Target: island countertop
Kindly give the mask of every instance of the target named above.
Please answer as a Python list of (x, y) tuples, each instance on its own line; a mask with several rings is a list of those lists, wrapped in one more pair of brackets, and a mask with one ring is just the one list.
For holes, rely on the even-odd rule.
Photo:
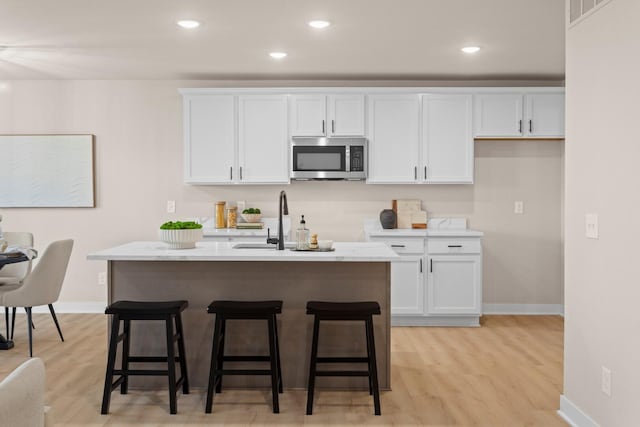
[(310, 251), (295, 251), (288, 249), (280, 251), (273, 249), (233, 249), (237, 242), (215, 242), (201, 241), (196, 243), (196, 249), (168, 249), (167, 245), (160, 241), (134, 241), (122, 245), (88, 254), (87, 260), (128, 261), (273, 261), (332, 262), (391, 262), (399, 259), (398, 255), (385, 244), (376, 242), (334, 242), (335, 250), (330, 252)]

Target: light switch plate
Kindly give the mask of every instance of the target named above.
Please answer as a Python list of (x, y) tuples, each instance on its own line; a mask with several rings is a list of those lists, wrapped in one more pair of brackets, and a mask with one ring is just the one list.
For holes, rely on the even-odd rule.
[(524, 212), (524, 205), (523, 201), (515, 201), (514, 204), (514, 213), (517, 214), (523, 214)]
[(175, 213), (176, 208), (176, 204), (174, 200), (168, 200), (167, 203), (167, 213)]
[(589, 214), (585, 214), (585, 233), (587, 238), (597, 239), (599, 238), (598, 223), (598, 215), (593, 213)]

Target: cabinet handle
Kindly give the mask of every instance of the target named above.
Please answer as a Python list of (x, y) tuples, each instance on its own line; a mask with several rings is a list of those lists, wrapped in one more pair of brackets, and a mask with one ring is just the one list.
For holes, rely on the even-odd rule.
[(449, 248), (460, 248), (463, 246), (461, 245), (448, 245)]
[(230, 180), (233, 180), (233, 176), (232, 165), (230, 168)]
[(532, 129), (532, 120), (529, 120), (529, 131), (531, 134), (533, 130)]
[(519, 120), (519, 133), (522, 133), (522, 120)]
[(325, 131), (325, 120), (322, 120), (322, 132), (324, 135)]
[(242, 169), (243, 171), (242, 166), (240, 166), (239, 171), (239, 179), (242, 180), (243, 178)]
[(427, 177), (427, 166), (424, 166), (424, 178), (426, 181)]
[(421, 258), (420, 260), (420, 273), (424, 272), (423, 271), (423, 262)]
[(404, 248), (407, 246), (403, 245), (399, 245), (395, 244), (397, 245), (392, 244), (391, 247), (400, 248)]
[(335, 133), (335, 122), (332, 118), (332, 133)]
[(430, 273), (434, 272), (433, 271), (433, 261), (434, 260), (430, 259)]
[(418, 166), (414, 167), (414, 180), (417, 180), (417, 167)]

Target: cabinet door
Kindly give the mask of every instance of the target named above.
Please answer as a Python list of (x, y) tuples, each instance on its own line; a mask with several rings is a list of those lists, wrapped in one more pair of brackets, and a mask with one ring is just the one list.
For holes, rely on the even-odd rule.
[(287, 130), (287, 100), (286, 95), (252, 95), (252, 96), (238, 96), (238, 113), (239, 167), (238, 179), (240, 183), (254, 184), (265, 183), (289, 183), (287, 152), (288, 145)]
[(474, 113), (475, 127), (475, 137), (519, 137), (523, 135), (523, 97), (521, 93), (508, 93), (506, 94), (478, 94), (475, 98), (475, 109)]
[(427, 284), (427, 305), (429, 314), (481, 314), (482, 289), (481, 284), (481, 257), (468, 255), (435, 255), (429, 257), (429, 266)]
[(200, 184), (213, 183), (230, 183), (233, 179), (233, 169), (235, 157), (235, 138), (234, 97), (230, 95), (202, 95), (184, 97), (184, 132), (185, 162), (184, 179), (186, 183)]
[(423, 257), (409, 256), (404, 256), (398, 261), (394, 261), (391, 265), (391, 315), (424, 315), (424, 274), (423, 276), (424, 262)]
[(322, 136), (326, 135), (327, 124), (326, 121), (326, 95), (291, 95), (291, 119), (292, 123), (291, 136)]
[(527, 119), (525, 123), (526, 136), (537, 137), (564, 137), (565, 133), (564, 127), (565, 125), (565, 119), (564, 94), (530, 94), (526, 96), (526, 109)]
[(328, 97), (328, 122), (327, 120), (328, 133), (333, 136), (364, 136), (365, 130), (364, 120), (365, 118), (365, 95), (357, 95), (345, 94), (343, 95), (332, 95)]
[(472, 132), (472, 95), (462, 94), (429, 94), (422, 97), (422, 136), (423, 140), (422, 151), (422, 170), (420, 171), (421, 179), (429, 183), (473, 183), (474, 143)]
[(419, 95), (402, 95), (372, 95), (368, 97), (368, 123), (369, 149), (369, 168), (368, 183), (416, 183), (418, 178), (419, 150)]

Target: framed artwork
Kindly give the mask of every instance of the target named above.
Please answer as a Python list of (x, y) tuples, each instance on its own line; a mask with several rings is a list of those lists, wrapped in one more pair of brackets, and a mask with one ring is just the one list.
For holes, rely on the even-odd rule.
[(27, 207), (95, 207), (94, 150), (94, 135), (0, 135), (0, 208)]

